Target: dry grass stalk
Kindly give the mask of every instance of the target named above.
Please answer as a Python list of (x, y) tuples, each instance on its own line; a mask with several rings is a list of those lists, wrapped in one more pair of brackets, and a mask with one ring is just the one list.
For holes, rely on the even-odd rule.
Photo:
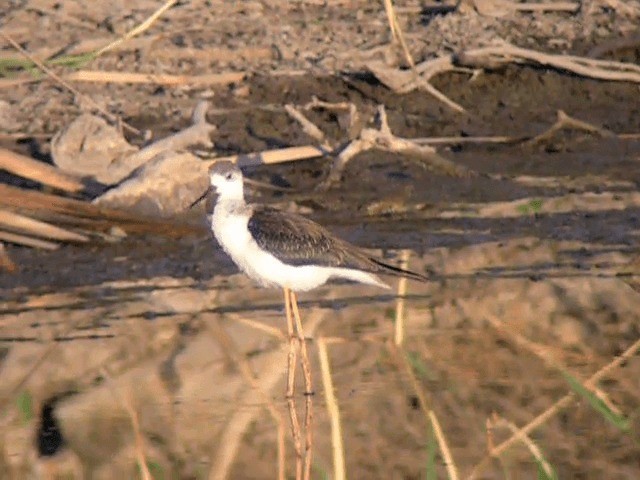
[[(545, 471), (548, 478), (554, 478), (554, 473), (552, 468), (545, 458), (540, 449), (530, 437), (524, 434), (521, 439), (522, 443), (528, 448), (532, 455)], [(516, 434), (518, 431), (518, 426), (494, 413), (492, 417), (487, 421), (491, 430), (500, 427), (507, 428), (512, 434)]]
[(41, 221), (35, 220), (29, 217), (11, 212), (0, 208), (0, 227), (34, 236), (60, 241), (75, 242), (87, 242), (89, 239), (85, 236)]
[[(394, 333), (394, 343), (398, 348), (403, 344), (404, 338), (405, 302), (405, 297), (407, 293), (407, 289), (408, 279), (405, 277), (400, 277), (398, 284), (395, 312)], [(400, 268), (406, 270), (408, 266), (410, 251), (405, 249), (401, 253), (401, 257)]]
[(301, 440), (300, 425), (297, 414), (297, 409), (295, 399), (295, 375), (297, 360), (297, 338), (295, 335), (294, 321), (292, 312), (291, 291), (285, 287), (284, 294), (285, 311), (287, 324), (287, 331), (289, 339), (289, 346), (287, 370), (287, 385), (286, 394), (292, 435), (296, 457), (296, 480), (302, 480), (303, 468), (303, 458)]
[(5, 170), (15, 175), (47, 185), (67, 192), (74, 193), (80, 192), (84, 189), (84, 185), (81, 180), (56, 168), (44, 163), (0, 147), (0, 170)]
[(318, 352), (321, 370), (322, 379), (325, 395), (325, 399), (331, 424), (331, 434), (334, 472), (333, 477), (334, 480), (346, 480), (345, 458), (339, 408), (334, 389), (328, 355), (327, 343), (323, 337), (318, 338)]
[(106, 379), (113, 394), (128, 414), (132, 427), (134, 435), (136, 457), (143, 480), (152, 480), (153, 478), (148, 468), (145, 453), (144, 439), (141, 432), (139, 422), (138, 415), (133, 405), (130, 394), (124, 395), (120, 393), (111, 376), (105, 367), (101, 371), (102, 376)]
[(144, 21), (113, 42), (105, 46), (96, 52), (95, 55), (97, 57), (106, 52), (118, 46), (133, 37), (143, 32), (149, 28), (163, 13), (176, 4), (178, 0), (167, 0)]
[[(208, 325), (211, 332), (222, 348), (231, 358), (233, 362), (237, 365), (241, 374), (247, 383), (258, 393), (265, 405), (276, 426), (277, 432), (277, 459), (278, 465), (277, 480), (285, 480), (285, 460), (286, 456), (285, 441), (285, 431), (284, 422), (276, 407), (271, 399), (261, 387), (245, 356), (241, 353), (237, 345), (221, 324), (217, 315)], [(215, 475), (224, 477), (228, 475), (219, 470)]]
[(71, 92), (78, 97), (80, 97), (98, 111), (107, 117), (110, 121), (117, 122), (133, 134), (139, 135), (140, 131), (110, 113), (99, 105), (91, 98), (81, 93), (65, 80), (32, 56), (10, 36), (0, 30), (0, 35), (23, 55), (31, 61), (48, 76)]
[(30, 247), (35, 248), (40, 248), (46, 250), (55, 250), (61, 246), (57, 243), (47, 241), (27, 236), (4, 231), (0, 230), (0, 240), (8, 243)]
[(269, 326), (257, 321), (240, 317), (234, 320), (235, 321), (243, 324), (255, 329), (266, 333), (271, 336), (272, 336), (281, 341), (285, 341), (286, 338), (282, 331), (274, 327)]
[(399, 42), (406, 60), (410, 67), (414, 80), (431, 95), (455, 111), (460, 112), (465, 112), (464, 108), (444, 95), (444, 94), (433, 87), (428, 81), (421, 78), (418, 72), (414, 61), (410, 53), (396, 15), (392, 0), (384, 0), (384, 5), (393, 39)]
[(154, 233), (166, 236), (181, 236), (196, 233), (200, 231), (198, 227), (147, 218), (124, 211), (110, 208), (100, 207), (84, 201), (48, 194), (33, 190), (24, 190), (8, 185), (0, 184), (0, 206), (5, 206), (10, 208), (43, 213), (47, 212), (65, 215), (82, 219), (93, 219), (100, 222), (96, 226), (97, 230), (101, 225), (106, 230), (113, 225), (117, 225), (131, 232), (141, 232)]
[(449, 480), (458, 480), (459, 477), (457, 468), (454, 461), (447, 442), (436, 415), (432, 409), (426, 395), (414, 373), (413, 368), (408, 361), (406, 352), (402, 347), (398, 348), (394, 346), (389, 345), (389, 350), (401, 369), (405, 371), (410, 381), (413, 390), (418, 400), (419, 405), (425, 416), (431, 425), (440, 450), (443, 462), (446, 468)]
[(297, 296), (294, 291), (290, 291), (291, 304), (293, 316), (295, 320), (296, 332), (299, 344), (301, 355), (301, 361), (305, 386), (305, 447), (304, 480), (310, 480), (311, 476), (312, 455), (313, 441), (313, 397), (314, 393), (313, 388), (310, 363), (304, 333), (297, 302)]
[[(473, 480), (479, 477), (483, 470), (490, 465), (492, 458), (497, 458), (516, 443), (523, 441), (523, 437), (528, 435), (541, 426), (563, 409), (571, 405), (576, 397), (576, 393), (570, 392), (557, 401), (547, 409), (521, 428), (508, 439), (493, 448), (472, 470), (466, 480)], [(616, 357), (606, 365), (601, 368), (582, 384), (587, 387), (592, 388), (601, 380), (618, 368), (637, 352), (640, 348), (640, 339), (638, 339), (620, 355)]]
[(130, 72), (81, 70), (67, 74), (64, 78), (70, 81), (75, 81), (101, 83), (120, 83), (143, 84), (154, 84), (170, 86), (191, 85), (224, 85), (242, 81), (248, 75), (244, 72), (230, 72), (218, 74), (186, 75), (159, 74)]

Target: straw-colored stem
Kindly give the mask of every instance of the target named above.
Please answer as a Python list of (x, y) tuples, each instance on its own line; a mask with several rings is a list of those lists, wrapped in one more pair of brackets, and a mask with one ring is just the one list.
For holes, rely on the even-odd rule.
[[(407, 287), (408, 279), (405, 277), (401, 277), (398, 283), (398, 287), (397, 294), (395, 314), (394, 335), (394, 342), (397, 347), (402, 346), (404, 339), (404, 326), (405, 298), (407, 291)], [(409, 254), (409, 250), (403, 250), (401, 256), (401, 262), (400, 267), (405, 270), (408, 268)]]
[(152, 480), (152, 477), (147, 465), (145, 454), (144, 439), (141, 432), (138, 415), (132, 403), (130, 395), (123, 395), (119, 392), (108, 371), (102, 367), (101, 372), (104, 378), (108, 380), (111, 391), (126, 411), (130, 419), (134, 435), (135, 449), (136, 457), (141, 474), (143, 480)]
[(300, 426), (297, 414), (295, 400), (295, 375), (297, 355), (296, 348), (297, 337), (294, 332), (294, 322), (292, 312), (292, 292), (288, 288), (284, 288), (284, 295), (285, 309), (289, 341), (288, 365), (287, 372), (287, 387), (286, 394), (296, 458), (296, 480), (301, 480), (303, 465)]
[(431, 408), (425, 394), (416, 377), (412, 367), (409, 363), (404, 349), (394, 349), (395, 356), (398, 357), (401, 364), (404, 368), (411, 383), (415, 394), (418, 399), (419, 406), (430, 423), (436, 437), (441, 455), (446, 468), (449, 480), (458, 480), (459, 477), (457, 468), (445, 437), (435, 413)]
[(333, 385), (326, 341), (321, 337), (318, 341), (318, 352), (320, 363), (322, 379), (325, 395), (325, 399), (330, 420), (331, 426), (331, 436), (332, 444), (334, 473), (333, 480), (346, 480), (345, 458), (339, 408)]
[(301, 319), (297, 302), (297, 297), (295, 292), (290, 292), (292, 312), (295, 320), (295, 324), (301, 352), (301, 360), (303, 373), (305, 384), (305, 449), (304, 480), (309, 480), (311, 475), (313, 436), (312, 419), (313, 421), (313, 388), (310, 363)]

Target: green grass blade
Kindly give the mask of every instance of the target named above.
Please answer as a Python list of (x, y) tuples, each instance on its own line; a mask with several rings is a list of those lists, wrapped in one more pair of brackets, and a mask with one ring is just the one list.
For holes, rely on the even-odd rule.
[(427, 457), (425, 471), (425, 480), (437, 480), (436, 459), (437, 448), (437, 444), (433, 430), (430, 426), (429, 431), (426, 447), (427, 451)]
[(544, 462), (546, 462), (547, 468), (550, 469), (550, 474), (541, 460), (537, 460), (538, 473), (537, 476), (538, 480), (558, 480), (558, 476), (548, 461), (547, 462), (545, 458)]
[(589, 403), (591, 407), (599, 413), (612, 425), (622, 431), (627, 432), (630, 430), (630, 424), (628, 419), (624, 416), (610, 409), (608, 405), (599, 398), (598, 396), (588, 389), (579, 381), (574, 376), (563, 370), (562, 373), (572, 389), (575, 393), (583, 397)]
[(32, 396), (29, 392), (25, 390), (17, 397), (16, 402), (18, 410), (20, 414), (20, 420), (23, 425), (27, 424), (32, 419), (34, 415), (33, 408), (33, 400)]

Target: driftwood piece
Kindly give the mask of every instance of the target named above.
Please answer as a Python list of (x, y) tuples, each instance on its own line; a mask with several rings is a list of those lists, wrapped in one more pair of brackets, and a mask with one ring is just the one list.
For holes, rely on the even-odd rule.
[(434, 148), (428, 145), (421, 145), (409, 139), (400, 138), (393, 135), (388, 124), (385, 108), (382, 104), (378, 108), (378, 129), (364, 128), (358, 137), (346, 145), (338, 154), (325, 181), (319, 185), (319, 189), (326, 189), (339, 182), (348, 161), (358, 154), (371, 149), (376, 149), (416, 157), (422, 160), (425, 166), (449, 175), (458, 176), (468, 176), (476, 173), (440, 156)]
[(209, 103), (205, 101), (200, 101), (194, 109), (192, 116), (192, 125), (187, 128), (167, 137), (157, 141), (135, 153), (127, 158), (126, 162), (137, 167), (145, 163), (154, 157), (165, 151), (178, 151), (193, 145), (201, 145), (207, 148), (212, 148), (213, 144), (210, 138), (210, 133), (216, 129), (215, 125), (209, 124), (206, 120), (206, 114), (209, 107)]
[(134, 168), (128, 160), (129, 156), (139, 149), (132, 145), (124, 138), (120, 129), (109, 123), (100, 116), (86, 113), (76, 117), (73, 121), (58, 132), (51, 141), (51, 154), (55, 165), (63, 170), (78, 176), (93, 178), (105, 185), (109, 185), (115, 183), (128, 174)]
[(570, 129), (581, 130), (598, 135), (603, 137), (612, 138), (616, 137), (616, 134), (608, 129), (596, 126), (584, 121), (576, 119), (568, 115), (564, 111), (560, 110), (557, 113), (557, 120), (549, 129), (525, 142), (527, 144), (539, 144), (553, 137), (555, 133), (564, 129)]
[(380, 62), (370, 62), (366, 66), (381, 82), (396, 92), (401, 93), (406, 93), (421, 87), (421, 81), (428, 81), (437, 74), (452, 71), (459, 71), (461, 67), (474, 70), (483, 69), (494, 69), (509, 64), (536, 65), (554, 68), (560, 71), (569, 72), (588, 78), (611, 81), (624, 81), (640, 83), (640, 66), (630, 63), (596, 59), (585, 57), (570, 55), (551, 54), (529, 49), (517, 47), (506, 42), (502, 42), (498, 45), (463, 51), (457, 54), (441, 56), (416, 65), (415, 71), (419, 73), (419, 82), (412, 70), (402, 70), (391, 68)]

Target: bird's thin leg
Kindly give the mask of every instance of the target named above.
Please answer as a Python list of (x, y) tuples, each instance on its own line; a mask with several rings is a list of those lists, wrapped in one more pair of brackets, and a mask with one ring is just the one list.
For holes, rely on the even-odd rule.
[(284, 295), (285, 309), (289, 339), (289, 346), (287, 376), (287, 388), (286, 395), (291, 425), (291, 428), (296, 456), (296, 480), (302, 479), (303, 462), (300, 430), (300, 426), (297, 414), (295, 400), (295, 375), (297, 355), (296, 352), (297, 347), (295, 342), (299, 341), (294, 332), (294, 321), (292, 313), (292, 292), (288, 288), (284, 288)]
[(306, 411), (305, 416), (305, 457), (304, 480), (310, 480), (312, 455), (313, 435), (312, 424), (313, 416), (312, 403), (313, 389), (310, 365), (303, 328), (295, 292), (290, 291), (291, 302), (291, 306), (296, 325), (296, 330), (300, 344), (301, 360), (305, 384)]

